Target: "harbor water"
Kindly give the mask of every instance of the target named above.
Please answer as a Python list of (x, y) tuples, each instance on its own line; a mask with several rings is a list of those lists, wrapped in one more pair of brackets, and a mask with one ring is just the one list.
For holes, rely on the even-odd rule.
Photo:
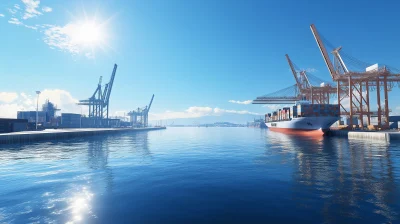
[(394, 142), (359, 140), (336, 137), (307, 138), (271, 132), (265, 129), (245, 128), (194, 128), (177, 128), (148, 132), (136, 132), (68, 139), (60, 141), (45, 141), (29, 144), (0, 146), (0, 223), (400, 223), (400, 143)]

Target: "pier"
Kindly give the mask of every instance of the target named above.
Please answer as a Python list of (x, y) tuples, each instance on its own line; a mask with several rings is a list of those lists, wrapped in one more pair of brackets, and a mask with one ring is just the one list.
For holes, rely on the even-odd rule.
[(166, 127), (146, 127), (144, 128), (90, 128), (68, 129), (48, 129), (41, 131), (30, 131), (16, 132), (0, 134), (0, 144), (9, 144), (30, 143), (39, 141), (44, 140), (56, 140), (72, 138), (77, 137), (100, 135), (118, 133), (133, 132), (146, 131), (159, 130), (166, 129)]
[(358, 131), (338, 130), (331, 130), (326, 134), (329, 136), (337, 136), (346, 137), (350, 139), (361, 139), (378, 140), (385, 141), (389, 142), (393, 140), (400, 140), (400, 132), (396, 131)]

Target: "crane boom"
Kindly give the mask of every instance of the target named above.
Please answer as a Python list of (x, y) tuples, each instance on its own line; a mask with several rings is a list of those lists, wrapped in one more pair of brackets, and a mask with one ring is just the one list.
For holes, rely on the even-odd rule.
[(101, 76), (100, 79), (98, 86), (93, 94), (91, 98), (94, 98), (92, 99), (96, 98), (96, 95), (101, 95), (102, 92), (101, 87), (101, 83), (100, 85), (101, 81)]
[(330, 59), (326, 49), (318, 33), (314, 24), (311, 24), (310, 27), (315, 39), (323, 57), (326, 64), (331, 75), (333, 79), (337, 79), (337, 75), (335, 71), (332, 63)]
[(339, 51), (343, 48), (341, 47), (339, 47), (337, 48), (332, 51), (333, 56), (334, 55), (338, 62), (340, 67), (344, 73), (348, 73), (349, 71), (342, 58), (340, 55)]
[(305, 71), (301, 71), (303, 72), (301, 73), (304, 78), (306, 81), (309, 88), (312, 88), (312, 85), (308, 78), (307, 73)]
[(98, 85), (101, 85), (102, 81), (102, 76), (100, 76)]
[(289, 57), (287, 53), (286, 55), (285, 55), (289, 65), (293, 74), (297, 85), (300, 90), (302, 86), (301, 85), (301, 81), (299, 79), (297, 75), (297, 73), (292, 63), (292, 62)]
[(149, 111), (152, 104), (154, 98), (154, 94), (153, 93), (151, 100), (147, 109), (147, 111)]
[(115, 64), (114, 67), (111, 78), (110, 77), (110, 81), (107, 85), (105, 89), (106, 94), (104, 99), (104, 103), (107, 104), (108, 104), (111, 92), (113, 85), (114, 80), (117, 68), (117, 64)]

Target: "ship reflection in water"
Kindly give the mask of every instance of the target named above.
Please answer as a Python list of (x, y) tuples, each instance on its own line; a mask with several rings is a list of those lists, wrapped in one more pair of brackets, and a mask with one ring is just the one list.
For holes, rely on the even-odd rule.
[(120, 134), (23, 145), (0, 146), (0, 223), (197, 223), (265, 223), (399, 223), (400, 199), (400, 146), (396, 143), (356, 141), (339, 138), (329, 138), (320, 136), (306, 137), (284, 134), (256, 128), (170, 128), (164, 131)]
[[(399, 220), (399, 175), (398, 166), (393, 168), (393, 159), (389, 150), (389, 143), (357, 140), (349, 140), (341, 138), (330, 138), (319, 136), (298, 136), (266, 131), (266, 141), (275, 147), (266, 149), (268, 154), (272, 150), (283, 155), (280, 159), (282, 163), (293, 162), (292, 183), (292, 199), (296, 204), (296, 208), (308, 210), (308, 208), (317, 209), (321, 219), (329, 223), (343, 223), (345, 217), (355, 221), (365, 219), (366, 216), (371, 218), (367, 223), (382, 215), (388, 221)], [(371, 214), (365, 214), (365, 207), (371, 207)]]

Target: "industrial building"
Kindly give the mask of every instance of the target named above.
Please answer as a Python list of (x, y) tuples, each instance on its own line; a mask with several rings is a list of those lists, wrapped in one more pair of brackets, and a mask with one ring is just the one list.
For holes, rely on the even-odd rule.
[(26, 119), (8, 119), (0, 118), (0, 133), (6, 133), (13, 132), (26, 131), (28, 127), (28, 120)]
[(80, 114), (66, 113), (62, 113), (61, 116), (61, 127), (64, 128), (80, 128), (81, 126), (81, 116)]
[(60, 123), (58, 122), (56, 112), (61, 110), (48, 100), (46, 100), (46, 101), (42, 106), (42, 111), (45, 112), (45, 121), (43, 124), (43, 126), (48, 127), (58, 127)]
[(59, 121), (58, 121), (56, 116), (56, 112), (60, 110), (52, 103), (48, 100), (46, 100), (46, 101), (42, 106), (42, 110), (40, 111), (18, 111), (17, 114), (17, 119), (25, 119), (30, 123), (36, 123), (36, 115), (38, 118), (37, 122), (39, 126), (44, 127), (55, 127), (59, 126)]
[(81, 117), (81, 127), (84, 128), (103, 128), (105, 123), (106, 125), (107, 123), (107, 127), (113, 128), (117, 127), (121, 127), (121, 121), (120, 119), (110, 118), (106, 119), (102, 119), (103, 124), (98, 123), (98, 119), (97, 119), (93, 117)]
[(38, 123), (42, 123), (46, 122), (46, 112), (42, 111), (37, 111), (39, 112), (33, 111), (18, 111), (17, 114), (17, 119), (25, 119), (30, 123), (35, 123), (36, 121), (36, 116), (38, 116)]
[(57, 116), (57, 111), (59, 111), (55, 105), (48, 100), (43, 105), (41, 111), (18, 111), (16, 116), (20, 119), (26, 119), (28, 123), (28, 129), (35, 129), (35, 125), (37, 121), (39, 129), (48, 128), (100, 128), (123, 127), (148, 127), (148, 116), (154, 97), (154, 93), (148, 106), (132, 111), (128, 114), (130, 118), (129, 122), (116, 118), (109, 117), (109, 108), (110, 98), (115, 77), (116, 76), (117, 64), (115, 64), (109, 82), (102, 86), (102, 75), (97, 86), (97, 87), (91, 97), (79, 101), (78, 105), (83, 105), (88, 106), (89, 112), (88, 117), (80, 114), (66, 113), (62, 113), (61, 116)]

